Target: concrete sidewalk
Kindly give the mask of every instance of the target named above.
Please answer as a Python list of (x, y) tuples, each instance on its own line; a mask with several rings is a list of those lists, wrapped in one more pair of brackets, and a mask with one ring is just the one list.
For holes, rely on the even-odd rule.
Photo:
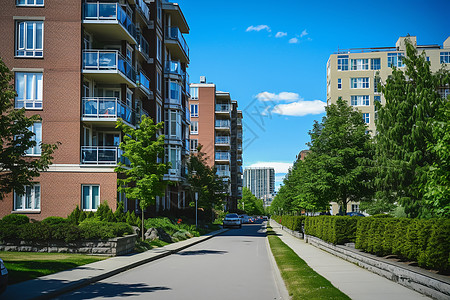
[(115, 275), (119, 273), (177, 252), (191, 246), (207, 240), (229, 230), (227, 229), (222, 229), (206, 235), (171, 244), (160, 248), (156, 248), (142, 253), (123, 256), (117, 256), (93, 263), (84, 265), (76, 268), (16, 284), (7, 287), (6, 291), (0, 295), (0, 299), (50, 299), (62, 294)]
[(280, 225), (271, 221), (272, 228), (281, 240), (286, 244), (315, 271), (330, 281), (334, 286), (353, 299), (364, 300), (377, 300), (382, 299), (386, 300), (390, 299), (397, 300), (431, 299), (423, 295), (371, 272), (354, 264), (344, 260), (305, 242), (304, 240), (294, 237), (282, 230)]

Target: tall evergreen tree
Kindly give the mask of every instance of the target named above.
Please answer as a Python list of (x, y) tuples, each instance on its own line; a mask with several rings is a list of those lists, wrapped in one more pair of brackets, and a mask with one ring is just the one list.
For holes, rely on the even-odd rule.
[(402, 58), (406, 67), (404, 71), (393, 67), (393, 72), (381, 89), (386, 101), (384, 107), (377, 103), (378, 117), (376, 123), (377, 129), (376, 142), (377, 174), (376, 183), (377, 191), (376, 196), (377, 200), (387, 203), (398, 203), (405, 208), (405, 212), (411, 217), (415, 217), (428, 214), (423, 201), (428, 170), (436, 157), (427, 149), (428, 143), (435, 144), (432, 132), (433, 121), (439, 108), (443, 105), (444, 101), (437, 92), (439, 87), (449, 83), (445, 70), (433, 75), (424, 53), (419, 56), (413, 45), (407, 39), (406, 44), (406, 56)]

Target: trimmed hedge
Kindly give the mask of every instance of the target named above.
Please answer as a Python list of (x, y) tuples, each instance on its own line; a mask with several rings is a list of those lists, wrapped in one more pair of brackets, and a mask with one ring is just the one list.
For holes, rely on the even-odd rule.
[(317, 216), (313, 217), (309, 217), (305, 219), (305, 233), (309, 235), (315, 236), (327, 242), (334, 244), (342, 244), (350, 242), (355, 242), (356, 236), (356, 229), (357, 225), (358, 217), (342, 216)]
[(304, 223), (304, 221), (306, 217), (304, 216), (291, 216), (285, 215), (283, 216), (272, 216), (272, 220), (273, 219), (278, 223), (294, 231), (302, 232), (302, 227)]

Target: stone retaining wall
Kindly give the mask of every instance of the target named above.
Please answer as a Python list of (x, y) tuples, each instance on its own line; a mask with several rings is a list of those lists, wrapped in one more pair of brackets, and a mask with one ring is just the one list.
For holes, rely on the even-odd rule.
[(133, 251), (137, 237), (136, 233), (123, 237), (119, 237), (110, 239), (103, 241), (94, 240), (84, 241), (79, 241), (68, 243), (60, 241), (37, 242), (17, 240), (0, 243), (0, 251), (36, 252), (61, 253), (69, 253), (92, 254), (112, 256), (127, 254)]

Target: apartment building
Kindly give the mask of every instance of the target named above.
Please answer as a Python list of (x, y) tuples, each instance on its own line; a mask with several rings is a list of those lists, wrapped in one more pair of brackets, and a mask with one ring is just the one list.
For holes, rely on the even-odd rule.
[(274, 197), (275, 187), (275, 172), (274, 168), (268, 167), (253, 167), (249, 168), (245, 168), (243, 181), (244, 187), (248, 188), (258, 199), (263, 199), (266, 205), (272, 201)]
[(242, 198), (242, 111), (237, 109), (238, 105), (237, 101), (231, 99), (230, 93), (216, 90), (216, 85), (212, 83), (206, 83), (206, 78), (202, 75), (199, 83), (190, 83), (190, 107), (191, 127), (190, 132), (191, 152), (196, 151), (200, 144), (202, 147), (202, 152), (206, 153), (208, 166), (215, 166), (218, 174), (227, 185), (229, 196), (224, 210), (233, 211), (237, 210), (237, 201)]
[[(327, 63), (327, 104), (337, 103), (336, 102), (340, 96), (352, 106), (359, 110), (363, 114), (363, 118), (372, 134), (376, 134), (376, 129), (375, 125), (376, 115), (375, 102), (385, 103), (385, 100), (375, 80), (375, 76), (379, 76), (381, 82), (385, 82), (388, 76), (392, 74), (392, 67), (402, 68), (405, 66), (401, 60), (406, 54), (405, 40), (409, 39), (420, 55), (424, 51), (427, 60), (430, 64), (431, 69), (434, 73), (443, 67), (449, 68), (450, 64), (450, 36), (445, 40), (442, 45), (418, 45), (416, 36), (410, 36), (408, 37), (399, 37), (394, 47), (361, 48), (340, 50), (336, 53), (331, 55)], [(359, 211), (359, 203), (352, 202), (347, 205), (347, 211)], [(447, 97), (450, 93), (449, 87), (443, 87), (438, 91), (443, 97)], [(331, 203), (331, 213), (336, 215), (339, 211), (339, 207), (337, 203)]]
[[(67, 216), (77, 205), (85, 211), (95, 211), (100, 202), (107, 201), (114, 210), (118, 201), (124, 201), (125, 209), (138, 211), (138, 204), (117, 193), (117, 174), (113, 171), (118, 162), (126, 162), (118, 148), (124, 134), (114, 127), (119, 118), (132, 127), (138, 127), (142, 115), (150, 116), (157, 122), (165, 121), (166, 141), (166, 151), (165, 160), (172, 163), (172, 168), (165, 178), (176, 183), (168, 188), (166, 196), (157, 199), (156, 210), (183, 206), (185, 189), (184, 163), (189, 152), (188, 132), (189, 118), (187, 103), (189, 90), (186, 69), (189, 62), (189, 49), (182, 35), (190, 32), (180, 7), (175, 3), (160, 0), (148, 1), (139, 0), (81, 1), (17, 0), (5, 2), (0, 13), (0, 32), (3, 40), (0, 46), (0, 55), (8, 67), (14, 72), (16, 93), (15, 108), (25, 108), (27, 115), (40, 114), (43, 122), (35, 123), (32, 129), (38, 142), (50, 143), (61, 142), (59, 149), (55, 152), (53, 164), (37, 178), (35, 184), (26, 188), (25, 196), (13, 193), (0, 203), (0, 216), (18, 212), (38, 220), (51, 216)], [(40, 147), (35, 147), (26, 154), (32, 157), (40, 155)]]
[[(417, 39), (414, 35), (408, 37), (399, 37), (394, 47), (360, 48), (340, 50), (336, 53), (331, 55), (327, 63), (327, 104), (336, 103), (337, 99), (340, 97), (362, 112), (364, 120), (368, 125), (369, 130), (375, 133), (375, 123), (376, 113), (374, 103), (378, 101), (384, 104), (384, 98), (375, 80), (375, 76), (379, 75), (381, 82), (385, 82), (388, 76), (392, 74), (392, 66), (403, 68), (402, 58), (406, 55), (405, 39), (409, 39), (420, 53), (424, 52), (433, 72), (438, 71), (444, 63), (448, 68), (450, 61), (450, 36), (445, 40), (442, 46), (438, 45), (417, 45)], [(440, 91), (443, 94), (450, 94), (448, 88)]]

